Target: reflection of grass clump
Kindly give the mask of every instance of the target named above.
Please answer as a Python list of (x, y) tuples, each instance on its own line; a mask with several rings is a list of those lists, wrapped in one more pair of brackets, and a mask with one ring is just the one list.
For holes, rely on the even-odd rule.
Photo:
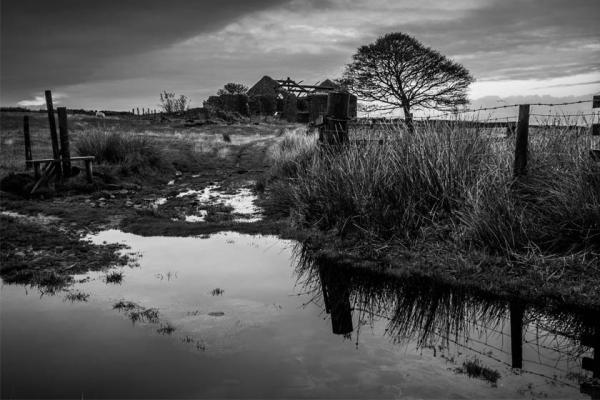
[(499, 372), (480, 364), (476, 358), (475, 360), (468, 360), (464, 362), (462, 368), (457, 369), (457, 372), (466, 373), (469, 377), (482, 379), (489, 382), (495, 386), (498, 380), (501, 376)]
[(164, 324), (162, 324), (157, 330), (156, 329), (157, 333), (164, 335), (168, 335), (172, 334), (175, 330), (175, 327), (168, 323)]
[(82, 292), (76, 291), (78, 292), (69, 292), (66, 296), (66, 300), (73, 302), (79, 301), (82, 302), (87, 302), (88, 299), (90, 295)]
[(154, 308), (145, 308), (133, 302), (122, 300), (113, 305), (113, 308), (124, 312), (129, 318), (134, 323), (138, 321), (153, 323), (159, 323), (159, 313), (158, 309)]
[(108, 273), (105, 278), (106, 282), (107, 283), (111, 283), (118, 284), (122, 283), (123, 277), (124, 276), (123, 272), (119, 271), (115, 271)]

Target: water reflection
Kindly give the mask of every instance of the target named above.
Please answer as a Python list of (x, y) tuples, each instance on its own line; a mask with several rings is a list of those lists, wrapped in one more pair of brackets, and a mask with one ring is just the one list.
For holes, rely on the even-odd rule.
[(464, 360), (477, 360), (492, 368), (509, 367), (509, 373), (538, 375), (552, 385), (559, 384), (579, 388), (580, 392), (594, 399), (600, 398), (600, 321), (597, 315), (542, 310), (520, 302), (497, 299), (463, 290), (453, 289), (424, 278), (397, 278), (385, 277), (364, 269), (327, 264), (313, 259), (299, 251), (296, 271), (301, 286), (312, 295), (312, 302), (321, 306), (324, 312), (330, 315), (333, 334), (350, 337), (354, 333), (357, 346), (360, 346), (360, 330), (382, 320), (386, 323), (385, 333), (392, 342), (399, 345), (415, 343), (421, 351), (428, 350), (459, 365)]

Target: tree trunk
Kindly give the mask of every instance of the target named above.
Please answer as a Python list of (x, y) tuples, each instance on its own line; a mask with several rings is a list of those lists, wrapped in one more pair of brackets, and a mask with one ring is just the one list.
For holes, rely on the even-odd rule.
[(405, 119), (405, 123), (407, 128), (407, 131), (411, 134), (413, 134), (415, 130), (414, 131), (414, 126), (412, 114), (410, 112), (410, 106), (408, 105), (404, 105), (403, 103), (403, 110)]

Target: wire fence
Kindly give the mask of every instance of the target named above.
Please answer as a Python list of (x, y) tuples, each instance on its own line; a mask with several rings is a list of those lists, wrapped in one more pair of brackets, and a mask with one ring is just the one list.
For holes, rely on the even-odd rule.
[[(529, 122), (534, 125), (555, 125), (590, 128), (600, 122), (600, 111), (574, 111), (564, 107), (586, 104), (592, 105), (593, 99), (556, 103), (528, 103), (532, 110), (528, 116), (532, 117)], [(446, 122), (479, 123), (488, 124), (496, 122), (507, 124), (517, 123), (519, 107), (523, 104), (504, 104), (499, 106), (475, 108), (458, 108), (454, 110), (422, 116), (413, 116), (413, 122)], [(353, 126), (378, 126), (405, 123), (405, 118), (384, 118), (378, 117), (374, 118), (366, 117), (353, 120)], [(591, 106), (589, 110), (595, 110)]]

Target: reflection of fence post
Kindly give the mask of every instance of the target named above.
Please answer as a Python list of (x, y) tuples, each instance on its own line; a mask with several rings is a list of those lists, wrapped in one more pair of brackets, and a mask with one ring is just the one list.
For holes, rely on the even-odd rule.
[(510, 311), (511, 339), (512, 368), (522, 368), (523, 351), (522, 342), (523, 326), (524, 306), (518, 303), (510, 303), (509, 307)]
[(528, 145), (528, 138), (529, 118), (530, 104), (519, 105), (519, 113), (516, 134), (515, 157), (514, 162), (513, 175), (517, 177), (525, 175), (527, 171)]
[(24, 137), (25, 153), (26, 165), (26, 169), (30, 169), (31, 168), (31, 164), (26, 162), (32, 160), (31, 140), (30, 136), (29, 123), (29, 116), (24, 116), (23, 119), (23, 127)]
[[(592, 136), (592, 147), (590, 150), (590, 155), (592, 159), (596, 161), (600, 161), (600, 138), (596, 138), (600, 135), (600, 121), (596, 123), (592, 123), (592, 127), (591, 132)], [(595, 108), (600, 108), (600, 95), (594, 95), (592, 103), (592, 110), (597, 109)], [(595, 149), (593, 144), (595, 140), (596, 144)]]
[(333, 276), (330, 269), (326, 267), (319, 267), (319, 272), (326, 312), (331, 314), (332, 330), (333, 334), (340, 334), (345, 335), (349, 334), (353, 331), (352, 312), (350, 301), (350, 294), (348, 278), (343, 273)]
[(67, 121), (67, 112), (66, 107), (57, 107), (58, 117), (61, 149), (62, 163), (63, 169), (63, 173), (65, 177), (69, 177), (71, 172), (70, 147), (68, 134)]
[[(595, 325), (591, 333), (582, 336), (581, 341), (581, 345), (593, 348), (593, 358), (585, 357), (582, 358), (582, 369), (593, 372), (593, 378), (596, 379), (600, 378), (600, 325)], [(583, 382), (580, 386), (580, 392), (589, 395), (593, 400), (600, 399), (600, 385), (597, 380), (596, 382)]]

